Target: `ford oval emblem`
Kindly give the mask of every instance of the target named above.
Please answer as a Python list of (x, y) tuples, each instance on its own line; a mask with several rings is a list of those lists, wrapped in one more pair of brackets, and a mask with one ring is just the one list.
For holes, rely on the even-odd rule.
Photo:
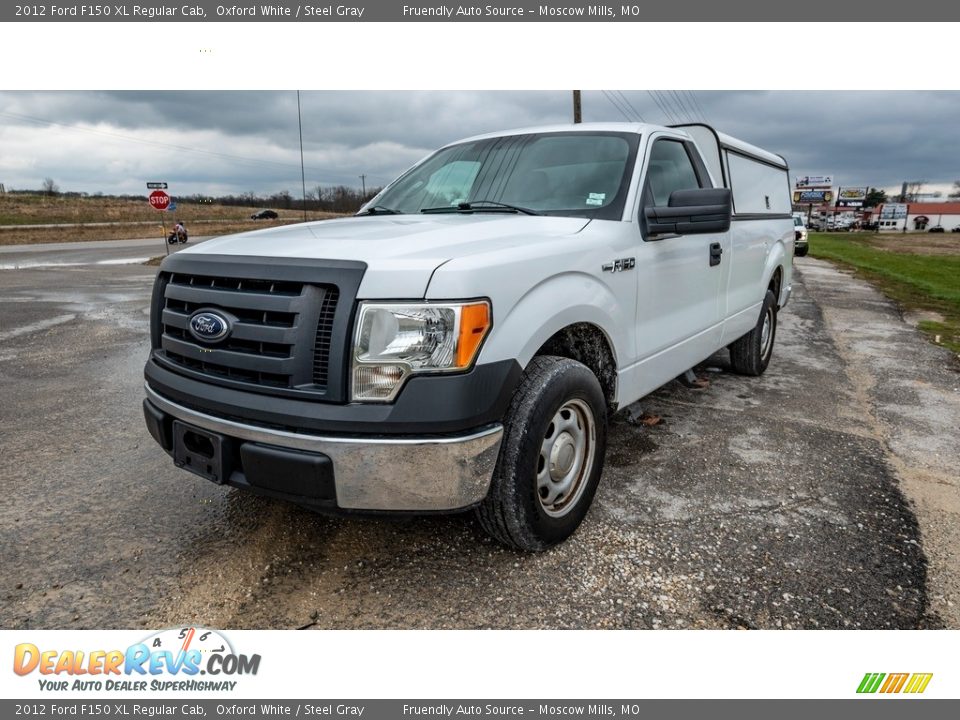
[(210, 311), (199, 311), (192, 316), (189, 321), (189, 329), (191, 334), (198, 339), (205, 342), (213, 342), (223, 338), (230, 332), (230, 325), (228, 319), (218, 313)]

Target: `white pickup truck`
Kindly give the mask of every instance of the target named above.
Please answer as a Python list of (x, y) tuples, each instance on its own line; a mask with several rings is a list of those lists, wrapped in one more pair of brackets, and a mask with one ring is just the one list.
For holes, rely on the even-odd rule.
[(145, 418), (149, 431), (178, 466), (220, 483), (292, 501), (320, 511), (424, 513), (475, 510), (483, 527), (499, 541), (524, 550), (539, 551), (572, 535), (588, 511), (603, 469), (608, 414), (628, 405), (726, 347), (734, 372), (760, 376), (770, 362), (779, 311), (790, 297), (794, 235), (787, 164), (783, 158), (700, 125), (582, 124), (493, 133), (449, 144), (410, 169), (351, 218), (294, 225), (219, 238), (169, 256), (160, 268), (152, 299), (152, 350), (146, 366)]

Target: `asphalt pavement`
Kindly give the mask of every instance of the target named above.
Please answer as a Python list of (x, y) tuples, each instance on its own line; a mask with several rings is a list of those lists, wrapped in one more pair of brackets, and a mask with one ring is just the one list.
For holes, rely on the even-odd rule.
[(198, 244), (210, 238), (205, 236), (193, 238), (185, 245), (166, 246), (161, 238), (153, 238), (107, 241), (73, 242), (26, 245), (16, 245), (0, 246), (0, 270), (77, 267), (87, 265), (139, 264), (153, 257), (161, 256), (188, 246)]
[(793, 300), (782, 314), (773, 363), (762, 378), (731, 375), (722, 353), (696, 369), (705, 387), (693, 389), (673, 382), (613, 419), (605, 473), (588, 519), (572, 540), (544, 554), (526, 555), (506, 550), (487, 539), (470, 515), (396, 520), (321, 517), (291, 505), (224, 488), (178, 470), (147, 434), (141, 417), (142, 367), (148, 353), (148, 298), (156, 269), (131, 262), (163, 251), (154, 241), (1, 250), (0, 276), (0, 626), (7, 628), (159, 627), (188, 622), (212, 627), (275, 628), (891, 628), (958, 627), (956, 430), (960, 427), (960, 379), (956, 358), (923, 340), (888, 302), (863, 283), (814, 260), (801, 260)]

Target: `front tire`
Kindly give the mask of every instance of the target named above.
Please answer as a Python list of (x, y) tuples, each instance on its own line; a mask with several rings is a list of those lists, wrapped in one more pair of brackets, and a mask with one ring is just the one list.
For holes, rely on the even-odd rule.
[(734, 372), (742, 375), (753, 376), (759, 376), (766, 370), (772, 354), (777, 324), (777, 312), (776, 299), (772, 291), (768, 289), (765, 295), (759, 319), (755, 328), (729, 346), (731, 363)]
[(488, 534), (505, 545), (525, 551), (542, 551), (568, 538), (579, 527), (589, 508), (601, 476), (606, 442), (606, 402), (597, 378), (587, 367), (571, 359), (541, 355), (533, 359), (522, 376), (506, 416), (503, 441), (488, 495), (476, 511), (480, 524)]
[(809, 248), (808, 244), (803, 246), (796, 248), (794, 253), (796, 256), (803, 257), (807, 256)]

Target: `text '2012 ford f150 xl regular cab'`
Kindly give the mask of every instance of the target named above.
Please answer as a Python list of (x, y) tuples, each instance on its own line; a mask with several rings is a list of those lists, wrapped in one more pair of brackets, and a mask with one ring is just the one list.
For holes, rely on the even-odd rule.
[(759, 376), (770, 362), (779, 311), (790, 296), (794, 234), (787, 165), (783, 158), (700, 125), (583, 124), (494, 133), (454, 143), (432, 154), (383, 190), (354, 217), (275, 228), (215, 239), (168, 257), (161, 265), (152, 298), (152, 351), (146, 366), (145, 417), (150, 433), (179, 466), (212, 480), (321, 510), (420, 513), (475, 509), (483, 528), (500, 541), (524, 550), (541, 550), (568, 537), (584, 519), (598, 485), (604, 460), (608, 413), (632, 403), (727, 346), (735, 372)]

